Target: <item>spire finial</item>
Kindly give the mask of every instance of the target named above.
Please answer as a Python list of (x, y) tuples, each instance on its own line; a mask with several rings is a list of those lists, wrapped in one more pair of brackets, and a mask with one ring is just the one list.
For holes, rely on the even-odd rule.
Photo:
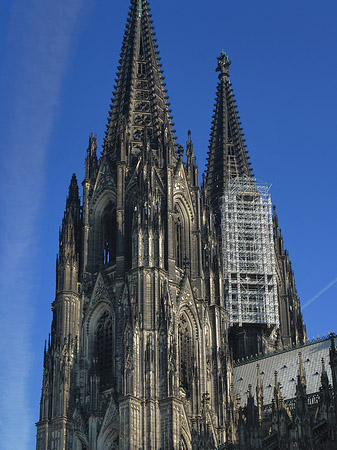
[(142, 16), (143, 10), (143, 4), (142, 0), (139, 0), (139, 18), (143, 17)]
[(257, 389), (261, 389), (261, 379), (260, 368), (259, 364), (257, 364)]
[(222, 51), (220, 55), (217, 59), (218, 62), (216, 71), (220, 72), (220, 76), (224, 75), (228, 76), (229, 68), (231, 62), (227, 54), (223, 51)]
[(304, 370), (303, 365), (302, 354), (303, 353), (299, 352), (299, 369), (300, 377), (302, 378), (304, 375)]
[(299, 372), (298, 381), (301, 386), (305, 388), (306, 388), (306, 380), (303, 363), (302, 354), (303, 353), (299, 352)]
[(278, 372), (276, 371), (274, 372), (275, 380), (275, 387), (279, 386), (278, 385)]
[(78, 188), (77, 179), (75, 173), (73, 173), (70, 184), (69, 188), (69, 192), (68, 197), (69, 202), (74, 201), (76, 201), (78, 198)]
[(322, 374), (326, 374), (327, 373), (326, 370), (325, 366), (325, 362), (324, 358), (321, 358), (322, 366)]
[(248, 394), (251, 399), (252, 396), (252, 386), (250, 383), (248, 386)]

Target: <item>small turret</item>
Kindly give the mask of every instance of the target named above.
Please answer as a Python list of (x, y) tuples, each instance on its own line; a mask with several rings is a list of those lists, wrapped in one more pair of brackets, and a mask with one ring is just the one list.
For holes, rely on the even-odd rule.
[(300, 351), (299, 356), (299, 368), (298, 379), (296, 389), (296, 405), (295, 410), (297, 426), (296, 429), (297, 437), (298, 441), (306, 446), (302, 448), (311, 448), (312, 442), (312, 426), (307, 394), (307, 388), (306, 377), (303, 365), (302, 355)]
[(186, 146), (186, 151), (187, 163), (186, 165), (188, 177), (190, 181), (191, 182), (192, 182), (193, 176), (193, 164), (194, 152), (193, 145), (191, 137), (191, 132), (192, 131), (188, 130), (188, 140)]
[(94, 133), (91, 133), (90, 137), (89, 138), (89, 146), (88, 146), (86, 158), (85, 163), (85, 180), (91, 181), (91, 182), (95, 180), (97, 175), (98, 162), (97, 161), (97, 139)]
[(276, 370), (274, 373), (275, 377), (274, 388), (274, 400), (273, 404), (277, 410), (280, 410), (283, 405), (283, 401), (281, 393), (281, 388), (280, 384), (278, 380), (278, 373)]
[(81, 219), (80, 214), (80, 203), (77, 180), (75, 174), (73, 174), (69, 188), (69, 193), (66, 202), (66, 207), (59, 236), (59, 252), (58, 259), (57, 282), (57, 293), (64, 290), (77, 292), (77, 288), (79, 268), (80, 232), (80, 224)]
[(324, 397), (329, 397), (330, 391), (329, 379), (328, 376), (327, 371), (325, 365), (325, 361), (323, 357), (321, 360), (322, 364), (321, 379), (321, 390), (324, 394)]
[(299, 352), (299, 371), (297, 389), (302, 391), (300, 392), (304, 394), (306, 394), (306, 378), (303, 365), (302, 354), (303, 353)]
[(186, 152), (187, 162), (186, 166), (188, 179), (191, 184), (191, 186), (196, 187), (198, 186), (198, 168), (196, 162), (196, 158), (194, 154), (194, 149), (191, 137), (191, 132), (192, 131), (188, 130), (188, 140), (186, 144)]
[[(81, 211), (77, 180), (75, 174), (73, 174), (69, 188), (65, 211), (59, 235), (59, 252), (57, 262), (57, 272), (56, 297), (53, 306), (52, 343), (61, 342), (70, 336), (75, 337), (78, 332), (78, 327), (79, 305), (78, 300), (80, 265), (81, 231)], [(72, 320), (65, 320), (66, 315)]]

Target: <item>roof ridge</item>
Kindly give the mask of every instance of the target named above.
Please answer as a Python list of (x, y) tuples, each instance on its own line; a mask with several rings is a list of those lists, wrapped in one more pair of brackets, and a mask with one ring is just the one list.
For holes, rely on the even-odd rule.
[(308, 340), (304, 343), (302, 343), (287, 347), (283, 349), (276, 350), (269, 353), (261, 353), (256, 355), (252, 357), (248, 357), (244, 359), (233, 361), (233, 367), (237, 367), (243, 365), (256, 361), (261, 361), (259, 360), (265, 359), (272, 356), (288, 352), (294, 350), (299, 349), (321, 342), (326, 341), (337, 336), (334, 332), (326, 334), (321, 337), (313, 338), (312, 340)]

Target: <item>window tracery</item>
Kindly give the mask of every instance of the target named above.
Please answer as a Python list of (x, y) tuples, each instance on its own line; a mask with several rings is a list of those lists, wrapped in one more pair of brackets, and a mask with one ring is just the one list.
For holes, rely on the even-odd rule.
[(112, 263), (115, 258), (116, 252), (116, 232), (115, 234), (116, 226), (116, 214), (115, 209), (112, 203), (110, 202), (103, 212), (102, 220), (103, 232), (103, 264), (108, 264)]
[(108, 389), (111, 385), (112, 378), (113, 358), (113, 324), (111, 316), (108, 312), (104, 312), (99, 321), (96, 328), (95, 339), (95, 355), (97, 362), (97, 374), (100, 378), (100, 386), (101, 390)]
[(184, 313), (180, 319), (179, 328), (178, 333), (179, 331), (179, 372), (180, 384), (186, 391), (189, 395), (191, 392), (193, 372), (194, 354), (194, 349), (192, 335), (192, 331), (189, 323), (187, 318)]
[(184, 250), (183, 245), (184, 247), (183, 236), (183, 225), (181, 220), (179, 216), (178, 217), (176, 221), (176, 263), (177, 267), (182, 268), (183, 268), (183, 262)]

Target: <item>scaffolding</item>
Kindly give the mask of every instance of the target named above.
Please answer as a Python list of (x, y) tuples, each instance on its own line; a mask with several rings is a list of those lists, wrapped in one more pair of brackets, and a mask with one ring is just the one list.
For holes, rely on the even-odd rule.
[(271, 199), (269, 192), (270, 186), (247, 177), (237, 177), (226, 186), (222, 203), (222, 218), (221, 225), (226, 307), (230, 325), (257, 324), (265, 324), (269, 327), (279, 325), (279, 318), (273, 234)]

